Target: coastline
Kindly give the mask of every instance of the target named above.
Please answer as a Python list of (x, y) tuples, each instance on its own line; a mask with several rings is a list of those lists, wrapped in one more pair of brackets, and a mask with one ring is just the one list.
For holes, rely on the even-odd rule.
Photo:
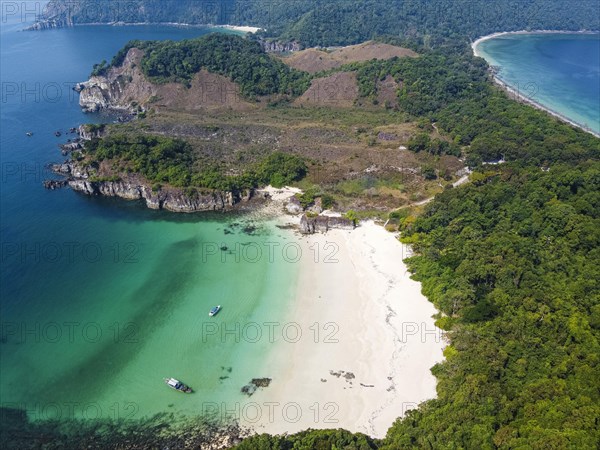
[[(106, 23), (98, 22), (93, 22), (91, 23), (78, 23), (71, 25), (75, 27), (96, 26), (166, 26), (188, 28), (206, 28), (225, 29), (245, 34), (250, 33), (254, 34), (265, 29), (258, 27), (233, 25), (225, 24), (221, 25), (209, 24), (194, 24), (174, 22), (110, 22)], [(35, 24), (30, 27), (26, 28), (25, 31), (33, 29)]]
[(575, 31), (553, 30), (534, 30), (530, 31), (526, 30), (518, 30), (520, 31), (500, 32), (492, 33), (492, 34), (480, 37), (471, 43), (471, 47), (476, 57), (482, 57), (480, 53), (476, 50), (479, 44), (485, 41), (503, 36), (510, 35), (525, 35), (532, 34), (530, 35), (543, 34), (570, 34), (575, 35), (579, 34), (590, 35), (600, 34), (600, 32), (583, 30)]
[[(517, 100), (549, 114), (557, 119), (594, 136), (600, 138), (600, 133), (593, 130), (588, 127), (573, 120), (545, 105), (525, 95), (521, 92), (513, 88), (496, 73), (493, 73), (493, 80), (495, 84)], [(579, 34), (592, 35), (600, 34), (599, 32), (587, 31), (559, 31), (545, 30), (529, 31), (524, 30), (512, 32), (500, 32), (481, 37), (471, 43), (471, 46), (474, 56), (484, 58), (483, 54), (478, 48), (481, 43), (489, 40), (508, 35), (528, 35), (551, 34), (566, 34), (575, 35)]]
[[(442, 360), (445, 341), (442, 331), (435, 327), (432, 316), (438, 312), (421, 292), (421, 284), (411, 279), (403, 260), (411, 254), (395, 235), (371, 221), (361, 223), (354, 231), (333, 229), (324, 234), (300, 235), (296, 232), (290, 243), (301, 249), (297, 281), (287, 314), (286, 323), (295, 323), (303, 337), (296, 342), (276, 342), (268, 353), (263, 366), (263, 373), (273, 378), (270, 386), (253, 394), (248, 404), (280, 405), (273, 418), (265, 413), (259, 422), (242, 418), (241, 425), (258, 433), (283, 434), (312, 429), (344, 428), (352, 432), (360, 432), (382, 439), (394, 421), (424, 401), (436, 397), (436, 379), (429, 369)], [(281, 225), (299, 222), (299, 216), (280, 216)]]

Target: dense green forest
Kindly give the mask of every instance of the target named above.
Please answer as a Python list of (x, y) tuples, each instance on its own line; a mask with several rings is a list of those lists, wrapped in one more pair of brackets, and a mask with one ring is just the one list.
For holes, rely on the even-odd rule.
[(291, 0), (115, 0), (52, 0), (46, 11), (46, 17), (68, 18), (75, 23), (120, 22), (174, 22), (200, 24), (232, 24), (258, 26), (266, 29), (265, 36), (288, 40), (297, 40), (306, 46), (322, 45), (326, 46), (358, 43), (381, 35), (418, 36), (424, 43), (434, 45), (448, 37), (457, 36), (477, 37), (499, 31), (512, 31), (526, 29), (578, 30), (585, 29), (598, 30), (598, 0), (576, 0), (577, 8), (573, 8), (572, 2), (563, 0), (427, 0)]
[(438, 397), (393, 426), (383, 448), (421, 447), (446, 448), (451, 444), (456, 448), (596, 448), (599, 441), (600, 393), (599, 363), (600, 311), (600, 163), (583, 158), (576, 164), (553, 163), (547, 171), (535, 166), (520, 167), (510, 164), (498, 170), (476, 173), (472, 184), (464, 188), (445, 191), (418, 219), (407, 218), (402, 221), (403, 241), (412, 244), (418, 255), (407, 260), (409, 267), (423, 286), (423, 291), (442, 313), (437, 324), (450, 332), (451, 346), (445, 350), (446, 360), (433, 369), (438, 381)]

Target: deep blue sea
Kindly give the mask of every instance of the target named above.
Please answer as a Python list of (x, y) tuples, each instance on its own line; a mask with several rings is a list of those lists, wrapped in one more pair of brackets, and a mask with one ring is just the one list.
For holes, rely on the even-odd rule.
[[(292, 236), (270, 223), (244, 215), (183, 215), (148, 210), (140, 204), (116, 199), (90, 198), (67, 189), (47, 192), (41, 182), (50, 177), (45, 164), (62, 160), (58, 145), (70, 138), (69, 129), (83, 123), (113, 121), (112, 117), (81, 113), (73, 84), (88, 79), (93, 64), (109, 59), (131, 39), (189, 39), (215, 30), (207, 28), (180, 28), (164, 26), (93, 26), (35, 32), (20, 32), (25, 25), (18, 17), (3, 17), (0, 33), (2, 96), (0, 106), (1, 211), (0, 392), (1, 406), (26, 410), (31, 419), (118, 417), (132, 419), (162, 412), (201, 413), (203, 402), (241, 399), (240, 389), (254, 376), (270, 342), (250, 342), (231, 335), (225, 341), (208, 319), (208, 311), (217, 304), (224, 305), (216, 323), (234, 330), (244, 323), (280, 320), (294, 287), (294, 267), (254, 256), (239, 257), (245, 247), (284, 241)], [(198, 395), (186, 396), (167, 388), (162, 378), (175, 377), (191, 385)]]
[(481, 42), (477, 49), (490, 64), (500, 67), (499, 78), (524, 95), (577, 123), (600, 133), (600, 34), (512, 34), (501, 36)]

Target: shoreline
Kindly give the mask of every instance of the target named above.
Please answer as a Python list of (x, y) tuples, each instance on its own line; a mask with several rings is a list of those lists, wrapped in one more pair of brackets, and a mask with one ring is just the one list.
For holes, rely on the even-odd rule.
[[(514, 96), (516, 100), (529, 105), (537, 109), (545, 112), (559, 120), (594, 136), (600, 138), (600, 133), (593, 130), (588, 127), (573, 120), (545, 105), (525, 95), (512, 87), (497, 74), (498, 73), (492, 72), (493, 82), (510, 95)], [(531, 35), (554, 34), (587, 35), (595, 35), (600, 34), (600, 32), (590, 31), (564, 31), (542, 30), (530, 31), (523, 30), (511, 32), (500, 32), (481, 37), (471, 43), (471, 46), (474, 56), (483, 58), (490, 65), (489, 61), (483, 56), (484, 54), (477, 49), (482, 42), (500, 37), (510, 35)]]
[(471, 42), (471, 47), (476, 57), (482, 57), (477, 50), (478, 45), (483, 42), (488, 40), (497, 38), (502, 36), (511, 35), (525, 35), (548, 34), (561, 34), (584, 35), (591, 35), (600, 34), (600, 31), (593, 31), (583, 30), (575, 31), (553, 30), (534, 30), (530, 31), (526, 30), (520, 30), (518, 31), (500, 32), (492, 33), (492, 34), (480, 37), (474, 41)]
[[(273, 379), (268, 388), (259, 390), (248, 400), (248, 404), (279, 405), (273, 420), (267, 416), (256, 422), (242, 420), (240, 425), (252, 428), (255, 433), (283, 434), (312, 429), (343, 428), (352, 432), (361, 432), (376, 438), (383, 438), (394, 421), (424, 401), (435, 398), (437, 382), (430, 369), (444, 359), (443, 353), (446, 343), (443, 332), (434, 325), (435, 306), (421, 293), (421, 284), (411, 279), (403, 259), (410, 255), (410, 250), (398, 241), (397, 237), (372, 221), (365, 221), (352, 231), (336, 229), (304, 236), (294, 231), (290, 242), (300, 248), (302, 257), (298, 263), (296, 281), (285, 318), (285, 323), (295, 323), (303, 334), (298, 342), (277, 342), (267, 353), (262, 372)], [(282, 225), (298, 224), (300, 217), (282, 214), (280, 208), (278, 218)], [(283, 205), (283, 197), (294, 192), (286, 189), (269, 208), (270, 214), (275, 211), (275, 204)]]
[[(187, 28), (202, 28), (225, 29), (245, 34), (250, 33), (254, 34), (265, 29), (258, 27), (224, 24), (220, 25), (210, 24), (194, 24), (174, 22), (105, 22), (94, 22), (90, 23), (77, 23), (67, 26), (61, 26), (57, 28), (77, 27), (94, 26), (165, 26)], [(36, 24), (44, 23), (44, 21), (39, 21), (21, 31), (31, 31), (35, 29)]]
[(151, 22), (138, 22), (134, 23), (120, 22), (114, 22), (110, 23), (104, 23), (74, 24), (74, 26), (147, 26), (166, 26), (188, 28), (218, 28), (245, 33), (251, 33), (253, 34), (264, 29), (258, 27), (244, 26), (230, 25), (226, 24), (222, 25), (206, 24), (193, 24), (173, 22), (161, 22), (157, 23)]

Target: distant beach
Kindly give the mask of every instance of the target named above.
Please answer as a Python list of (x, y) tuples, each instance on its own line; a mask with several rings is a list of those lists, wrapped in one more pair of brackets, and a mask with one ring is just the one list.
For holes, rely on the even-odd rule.
[(256, 33), (259, 31), (263, 30), (263, 28), (248, 26), (226, 25), (202, 24), (193, 24), (173, 22), (163, 22), (159, 23), (149, 22), (137, 22), (133, 23), (125, 22), (99, 23), (89, 23), (73, 24), (77, 27), (94, 26), (166, 26), (188, 28), (210, 28), (225, 29), (242, 33)]
[(251, 34), (257, 33), (257, 32), (262, 30), (262, 28), (256, 27), (246, 26), (224, 25), (215, 25), (211, 27), (219, 28), (223, 28), (235, 31), (237, 31), (245, 33), (253, 33)]
[[(544, 111), (556, 118), (571, 125), (600, 138), (600, 133), (599, 133), (580, 123), (571, 119), (549, 107), (525, 95), (519, 90), (514, 88), (497, 73), (494, 70), (493, 77), (495, 83), (516, 99), (522, 102)], [(504, 36), (513, 35), (540, 35), (544, 34), (587, 35), (597, 35), (597, 32), (585, 31), (561, 31), (545, 30), (529, 31), (524, 30), (512, 32), (500, 32), (481, 37), (474, 41), (471, 45), (473, 52), (476, 57), (481, 57), (485, 59), (485, 54), (481, 51), (480, 46), (483, 42)]]
[(521, 31), (503, 32), (499, 32), (488, 35), (481, 37), (476, 40), (472, 42), (471, 46), (473, 50), (475, 56), (479, 57), (483, 57), (478, 50), (478, 45), (485, 41), (503, 36), (510, 35), (524, 35), (547, 34), (567, 34), (571, 35), (582, 34), (592, 35), (599, 34), (598, 32), (588, 31), (568, 31), (546, 30), (533, 30), (535, 31), (519, 30)]

